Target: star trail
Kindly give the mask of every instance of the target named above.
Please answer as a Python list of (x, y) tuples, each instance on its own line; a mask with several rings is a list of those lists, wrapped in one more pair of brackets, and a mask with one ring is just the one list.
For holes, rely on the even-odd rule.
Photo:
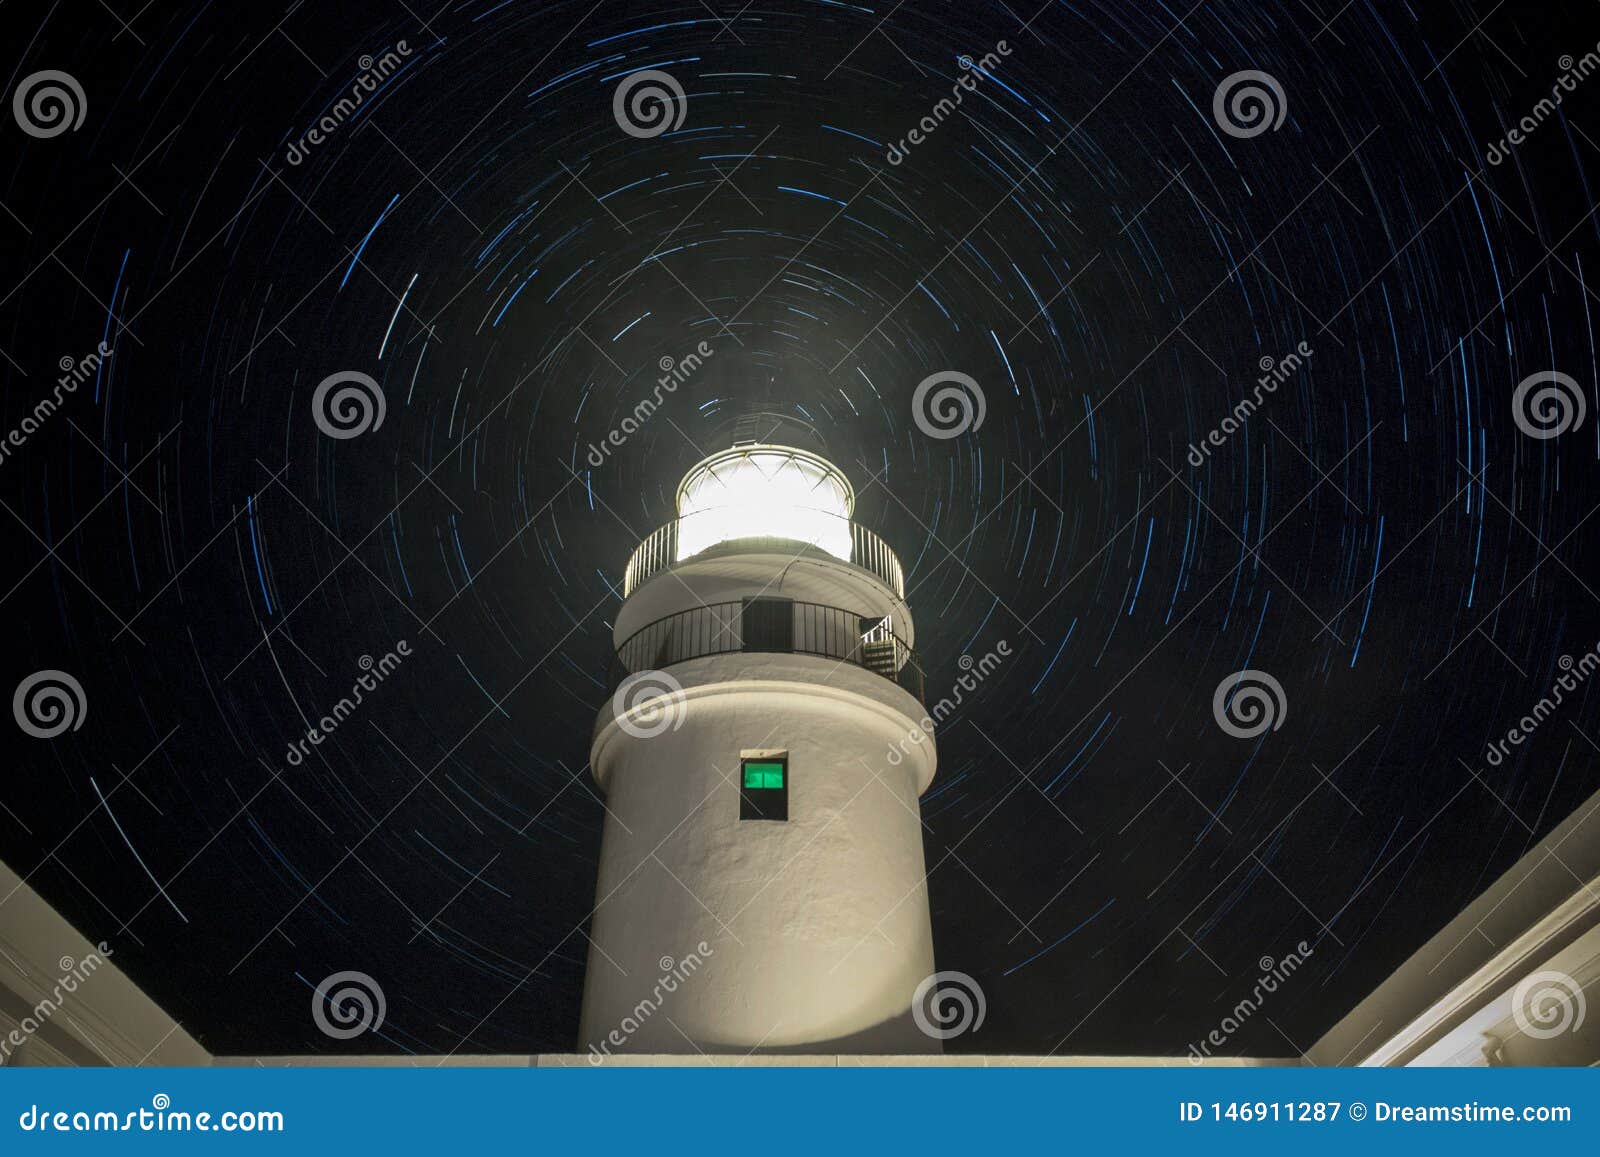
[[(1180, 1056), (1237, 1001), (1262, 960), (1313, 950), (1224, 1054), (1296, 1057), (1600, 785), (1600, 708), (1583, 659), (1600, 647), (1600, 350), (1597, 340), (1600, 19), (1588, 3), (1063, 0), (449, 2), (249, 5), (14, 0), (7, 6), (0, 348), (6, 669), (18, 717), (0, 790), (0, 855), (214, 1053), (530, 1053), (574, 1048), (604, 805), (586, 764), (630, 552), (673, 514), (674, 487), (749, 405), (807, 421), (856, 488), (858, 516), (899, 553), (932, 701), (1003, 640), (1011, 652), (939, 725), (939, 773), (921, 803), (937, 959), (983, 986), (988, 1019), (949, 1051)], [(354, 1039), (318, 1027), (307, 1001), (347, 971), (381, 984), (381, 1023)], [(26, 723), (21, 685), (44, 671), (60, 695)]]

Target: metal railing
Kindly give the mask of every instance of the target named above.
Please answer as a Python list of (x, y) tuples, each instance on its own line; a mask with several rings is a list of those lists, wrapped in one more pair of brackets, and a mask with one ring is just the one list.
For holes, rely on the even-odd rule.
[(859, 666), (889, 679), (922, 701), (925, 677), (916, 652), (893, 632), (888, 621), (829, 606), (766, 598), (704, 605), (658, 619), (635, 632), (621, 645), (613, 659), (609, 683), (614, 690), (630, 674), (661, 669), (694, 659), (729, 653), (782, 653), (814, 655)]
[[(680, 561), (678, 555), (680, 526), (692, 519), (718, 513), (712, 509), (683, 516), (660, 527), (642, 541), (629, 560), (624, 575), (623, 593), (626, 598), (644, 582)], [(879, 536), (861, 524), (819, 511), (806, 511), (806, 517), (836, 518), (848, 528), (851, 547), (848, 563), (870, 572), (900, 597), (904, 598), (904, 572), (897, 555)], [(806, 545), (805, 541), (781, 536), (741, 537), (706, 548), (712, 550), (736, 544), (740, 550), (768, 549), (794, 553), (797, 546)], [(810, 543), (816, 549), (827, 549)]]

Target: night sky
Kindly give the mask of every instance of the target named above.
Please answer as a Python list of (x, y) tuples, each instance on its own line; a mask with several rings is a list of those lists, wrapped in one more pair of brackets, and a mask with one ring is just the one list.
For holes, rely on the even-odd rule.
[[(830, 0), (253, 4), (10, 0), (1, 10), (6, 106), (0, 186), (4, 688), (66, 674), (69, 728), (18, 709), (0, 780), (0, 855), (213, 1052), (518, 1053), (574, 1049), (603, 809), (586, 768), (628, 553), (672, 512), (673, 487), (733, 415), (752, 404), (808, 420), (857, 489), (859, 518), (900, 552), (932, 698), (1004, 640), (1012, 654), (939, 730), (939, 775), (922, 801), (937, 961), (981, 986), (988, 1017), (950, 1051), (1183, 1054), (1302, 940), (1310, 959), (1219, 1052), (1296, 1056), (1597, 788), (1600, 683), (1580, 661), (1600, 644), (1600, 355), (1599, 78), (1581, 74), (1600, 33), (1591, 2), (841, 2)], [(311, 1016), (316, 985), (345, 970), (369, 974), (386, 998), (381, 1027), (336, 1040)], [(409, 652), (327, 741), (292, 760), (291, 745), (403, 639)], [(913, 395), (934, 374), (968, 375), (984, 412), (941, 429)], [(702, 341), (706, 361), (596, 467), (590, 453)], [(664, 73), (684, 94), (652, 109), (613, 102), (640, 69)], [(1505, 738), (1565, 674), (1575, 685), (1520, 743)]]

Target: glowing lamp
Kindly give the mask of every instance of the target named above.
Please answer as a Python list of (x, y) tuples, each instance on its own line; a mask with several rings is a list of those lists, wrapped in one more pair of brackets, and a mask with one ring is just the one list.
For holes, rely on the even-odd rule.
[(855, 493), (844, 475), (827, 460), (795, 448), (747, 442), (706, 458), (689, 471), (678, 488), (677, 502), (679, 517), (675, 563), (722, 544), (753, 539), (776, 539), (812, 545), (848, 563), (852, 555), (851, 519)]

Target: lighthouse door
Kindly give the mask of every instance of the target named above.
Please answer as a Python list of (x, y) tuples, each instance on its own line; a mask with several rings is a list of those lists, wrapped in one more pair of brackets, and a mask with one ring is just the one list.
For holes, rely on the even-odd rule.
[(741, 631), (744, 651), (787, 653), (794, 651), (794, 602), (783, 598), (757, 597), (743, 600)]

